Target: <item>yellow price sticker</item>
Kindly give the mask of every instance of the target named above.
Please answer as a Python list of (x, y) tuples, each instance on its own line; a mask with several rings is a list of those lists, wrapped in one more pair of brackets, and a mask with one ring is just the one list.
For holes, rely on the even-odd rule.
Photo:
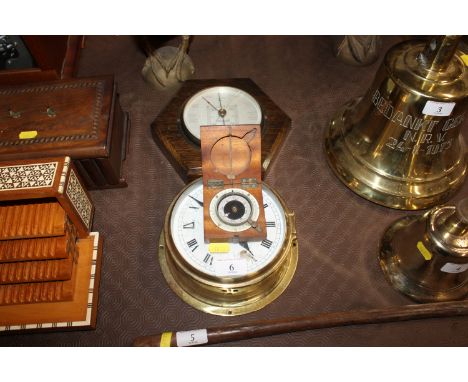
[(432, 253), (424, 246), (423, 242), (419, 241), (418, 240), (417, 247), (418, 249), (420, 253), (421, 253), (425, 260), (430, 261), (432, 257)]
[(468, 54), (465, 54), (461, 56), (462, 61), (464, 62), (465, 66), (468, 66)]
[(33, 139), (37, 137), (38, 133), (37, 131), (23, 131), (19, 133), (19, 139)]
[(160, 345), (160, 347), (171, 347), (172, 332), (163, 332), (161, 336)]
[(230, 252), (230, 243), (210, 243), (208, 247), (208, 251), (211, 253), (226, 253)]

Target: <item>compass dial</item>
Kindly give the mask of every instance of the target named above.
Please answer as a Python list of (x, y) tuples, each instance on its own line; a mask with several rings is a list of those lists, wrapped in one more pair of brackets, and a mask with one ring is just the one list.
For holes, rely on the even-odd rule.
[(261, 124), (262, 119), (262, 112), (259, 104), (250, 94), (240, 89), (227, 86), (217, 86), (205, 89), (192, 96), (187, 102), (183, 111), (183, 125), (191, 138), (199, 144), (200, 138), (200, 126), (213, 125)]
[[(219, 246), (209, 244), (204, 242), (203, 211), (203, 187), (201, 179), (189, 185), (181, 195), (175, 204), (170, 217), (170, 227), (172, 239), (178, 252), (188, 264), (199, 271), (212, 276), (219, 276), (242, 277), (259, 271), (273, 262), (279, 255), (285, 241), (287, 231), (285, 212), (279, 200), (267, 186), (263, 185), (262, 190), (267, 231), (267, 239), (255, 241), (223, 243)], [(253, 204), (254, 199), (247, 191), (240, 189), (228, 189), (221, 192), (211, 201), (213, 206), (212, 213), (218, 217), (220, 224), (227, 225), (231, 227), (241, 227), (246, 224), (250, 227), (249, 221), (258, 218), (258, 205)]]
[(248, 192), (242, 189), (232, 188), (230, 189), (225, 189), (214, 196), (210, 204), (210, 217), (217, 226), (226, 231), (231, 232), (240, 232), (250, 228), (254, 225), (256, 225), (259, 215), (259, 208), (257, 200)]

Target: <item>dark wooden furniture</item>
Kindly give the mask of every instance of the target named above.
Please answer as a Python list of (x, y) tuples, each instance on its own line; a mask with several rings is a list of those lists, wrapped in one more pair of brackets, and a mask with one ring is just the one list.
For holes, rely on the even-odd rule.
[(37, 66), (36, 67), (20, 69), (8, 69), (0, 71), (0, 84), (22, 84), (59, 79), (70, 78), (74, 76), (79, 57), (80, 49), (84, 47), (84, 36), (61, 36), (57, 35), (47, 36), (20, 36), (33, 58)]
[(74, 79), (10, 86), (0, 86), (0, 155), (4, 161), (49, 156), (71, 156), (88, 189), (127, 186), (122, 176), (122, 163), (126, 155), (127, 143), (127, 115), (121, 110), (115, 84), (112, 76)]

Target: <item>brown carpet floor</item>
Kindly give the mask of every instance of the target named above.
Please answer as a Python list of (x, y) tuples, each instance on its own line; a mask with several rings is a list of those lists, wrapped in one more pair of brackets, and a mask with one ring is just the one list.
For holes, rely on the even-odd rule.
[[(196, 67), (196, 78), (250, 77), (292, 118), (292, 129), (266, 179), (285, 199), (290, 209), (296, 212), (299, 247), (299, 261), (296, 273), (288, 289), (274, 302), (260, 311), (243, 316), (229, 318), (213, 316), (198, 311), (182, 302), (169, 288), (162, 275), (157, 258), (157, 244), (165, 213), (171, 201), (184, 184), (152, 140), (149, 126), (175, 92), (158, 92), (145, 83), (140, 74), (145, 57), (138, 49), (133, 38), (126, 36), (90, 36), (82, 53), (79, 75), (84, 76), (115, 73), (122, 107), (131, 117), (130, 149), (125, 165), (128, 188), (97, 191), (91, 192), (96, 208), (94, 226), (105, 238), (97, 329), (93, 331), (0, 336), (0, 346), (129, 346), (135, 337), (170, 330), (186, 330), (263, 319), (411, 303), (391, 288), (384, 279), (377, 261), (378, 244), (387, 225), (405, 213), (378, 206), (360, 198), (343, 186), (327, 166), (322, 147), (323, 133), (331, 116), (345, 101), (366, 91), (380, 62), (367, 67), (346, 66), (332, 55), (330, 37), (276, 36), (195, 36), (189, 53)], [(468, 317), (441, 319), (318, 330), (236, 342), (228, 346), (382, 346), (468, 345)], [(398, 39), (394, 37), (385, 37), (383, 52)], [(454, 201), (468, 194), (468, 184), (454, 197)]]

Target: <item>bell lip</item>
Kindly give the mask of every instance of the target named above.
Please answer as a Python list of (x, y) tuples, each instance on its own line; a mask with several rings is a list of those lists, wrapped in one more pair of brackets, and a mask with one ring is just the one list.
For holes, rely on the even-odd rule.
[[(417, 210), (430, 208), (445, 202), (458, 192), (463, 184), (466, 173), (467, 164), (464, 160), (463, 169), (454, 182), (451, 187), (438, 193), (421, 197), (413, 197), (409, 195), (403, 196), (389, 193), (373, 188), (355, 175), (345, 167), (346, 163), (360, 164), (351, 152), (347, 148), (346, 144), (342, 143), (339, 150), (336, 149), (331, 140), (334, 135), (333, 133), (337, 130), (338, 140), (344, 141), (341, 126), (344, 125), (344, 115), (349, 106), (357, 102), (362, 97), (357, 97), (345, 103), (330, 121), (325, 131), (324, 146), (325, 155), (328, 163), (335, 175), (352, 191), (361, 197), (376, 204), (387, 207), (400, 210)], [(382, 178), (389, 179), (376, 172), (372, 172), (374, 176)], [(408, 184), (408, 182), (393, 179), (394, 183)], [(437, 179), (434, 183), (446, 178), (446, 175)]]

